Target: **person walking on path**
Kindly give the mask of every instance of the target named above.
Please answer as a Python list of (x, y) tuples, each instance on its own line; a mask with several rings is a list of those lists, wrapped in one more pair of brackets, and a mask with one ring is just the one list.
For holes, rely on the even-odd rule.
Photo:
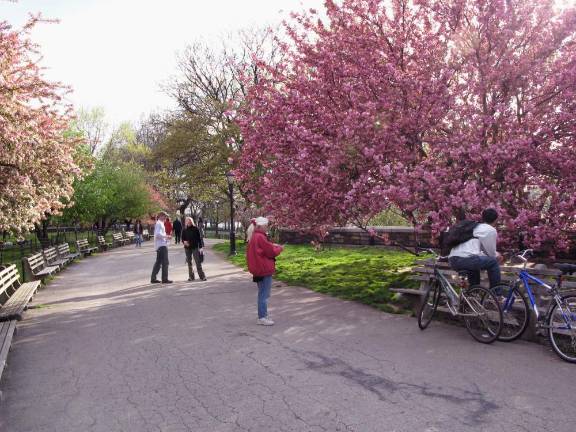
[(279, 255), (283, 250), (282, 246), (270, 242), (267, 237), (267, 231), (269, 223), (268, 219), (264, 217), (257, 217), (248, 229), (247, 238), (248, 242), (247, 257), (248, 270), (253, 276), (254, 282), (257, 282), (258, 288), (257, 306), (258, 310), (258, 319), (257, 324), (261, 325), (270, 326), (274, 324), (268, 315), (267, 307), (269, 298), (271, 294), (272, 280), (272, 276), (275, 272), (275, 257)]
[(136, 247), (140, 247), (142, 246), (143, 238), (143, 226), (140, 220), (141, 219), (137, 219), (134, 225), (133, 231), (135, 235)]
[(182, 227), (183, 229), (182, 224), (179, 218), (175, 218), (172, 224), (175, 240), (175, 244), (179, 244), (181, 239)]
[(195, 225), (193, 219), (190, 217), (186, 217), (185, 224), (185, 228), (182, 233), (182, 240), (186, 256), (186, 262), (188, 266), (189, 276), (188, 281), (194, 281), (195, 277), (192, 262), (192, 257), (193, 257), (199, 276), (202, 281), (206, 281), (206, 277), (202, 268), (203, 249), (204, 245), (202, 237), (199, 230)]
[(168, 214), (166, 213), (165, 212), (166, 216), (164, 223), (164, 224), (166, 235), (170, 236), (172, 235), (173, 227)]
[[(161, 211), (158, 215), (158, 219), (155, 225), (154, 234), (154, 244), (157, 255), (155, 263), (153, 267), (151, 278), (151, 283), (173, 283), (168, 278), (168, 267), (169, 263), (168, 256), (168, 242), (171, 236), (166, 234), (165, 226), (165, 222), (169, 214)], [(157, 278), (157, 275), (161, 267), (162, 271), (162, 278), (160, 282)]]

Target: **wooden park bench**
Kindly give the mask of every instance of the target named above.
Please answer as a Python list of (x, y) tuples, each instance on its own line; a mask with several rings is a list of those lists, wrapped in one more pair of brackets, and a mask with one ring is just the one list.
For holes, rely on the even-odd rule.
[(25, 309), (40, 285), (40, 281), (27, 282), (22, 284), (19, 280), (19, 274), (15, 264), (12, 264), (0, 270), (0, 375), (0, 379), (7, 361), (8, 354), (16, 327), (16, 320), (20, 320)]
[(135, 234), (131, 231), (127, 231), (123, 233), (124, 238), (129, 241), (127, 242), (129, 243), (133, 243), (135, 240)]
[(61, 269), (72, 260), (68, 258), (60, 258), (57, 251), (55, 247), (50, 247), (42, 251), (45, 261), (48, 266), (57, 266)]
[(33, 281), (24, 283), (20, 283), (18, 271), (14, 263), (1, 270), (0, 271), (0, 322), (7, 321), (15, 319), (20, 321), (23, 312), (41, 284), (40, 280)]
[(47, 277), (59, 271), (60, 267), (57, 265), (48, 265), (46, 262), (42, 253), (37, 253), (29, 257), (22, 258), (23, 268), (28, 280), (42, 280)]
[(122, 234), (123, 233), (113, 233), (112, 235), (113, 239), (113, 243), (115, 247), (122, 246), (128, 243), (130, 241), (129, 240), (123, 237)]
[(89, 244), (87, 239), (76, 240), (77, 250), (77, 252), (86, 256), (90, 255), (94, 252), (98, 250), (98, 248), (97, 247), (93, 247)]
[[(399, 293), (403, 297), (407, 298), (412, 306), (415, 314), (418, 313), (422, 300), (428, 286), (429, 281), (434, 269), (434, 259), (427, 259), (416, 262), (416, 266), (412, 270), (411, 279), (419, 282), (419, 288), (390, 288), (391, 292)], [(553, 268), (540, 268), (541, 266), (534, 267), (533, 265), (527, 267), (527, 271), (531, 274), (552, 286), (556, 283), (556, 278), (561, 274), (560, 270)], [(540, 311), (545, 313), (551, 298), (543, 287), (534, 284), (530, 286), (536, 298), (536, 303)], [(500, 266), (502, 283), (506, 284), (518, 280), (518, 273), (522, 270), (522, 266), (505, 266)], [(450, 268), (448, 262), (439, 262), (438, 267), (442, 273), (454, 286), (458, 286), (458, 273)], [(564, 276), (562, 283), (562, 291), (571, 292), (576, 292), (576, 276)], [(489, 288), (489, 283), (486, 271), (481, 271), (481, 285)], [(535, 335), (535, 319), (530, 319), (531, 330), (528, 335)], [(438, 311), (443, 312), (440, 306)]]
[(8, 354), (11, 344), (16, 328), (16, 320), (10, 320), (8, 321), (0, 322), (0, 379), (1, 379), (3, 371), (6, 365), (7, 361)]
[(112, 248), (113, 247), (113, 243), (111, 242), (106, 242), (105, 237), (103, 236), (98, 236), (97, 239), (99, 248), (103, 251), (105, 251)]
[(149, 229), (148, 231), (148, 229), (144, 229), (142, 235), (144, 241), (145, 239), (145, 241), (150, 239)]
[(56, 246), (56, 250), (58, 255), (60, 259), (65, 259), (69, 260), (69, 262), (73, 261), (75, 259), (80, 257), (80, 253), (74, 252), (75, 253), (70, 252), (70, 248), (68, 243), (63, 243)]

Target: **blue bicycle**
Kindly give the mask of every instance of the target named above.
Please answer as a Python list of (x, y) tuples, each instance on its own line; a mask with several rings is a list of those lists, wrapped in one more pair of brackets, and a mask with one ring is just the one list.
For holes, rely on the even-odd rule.
[[(537, 321), (538, 328), (545, 329), (552, 348), (565, 361), (576, 363), (576, 294), (563, 295), (559, 293), (562, 283), (562, 276), (576, 272), (576, 264), (559, 264), (555, 265), (561, 272), (555, 284), (551, 286), (532, 275), (526, 270), (527, 258), (534, 250), (529, 249), (516, 256), (525, 264), (517, 280), (508, 285), (504, 285), (494, 288), (503, 290), (504, 294), (501, 301), (501, 307), (503, 314), (503, 327), (498, 340), (507, 341), (512, 341), (520, 337), (529, 325), (532, 310)], [(530, 286), (531, 282), (543, 287), (553, 296), (548, 310), (545, 315), (541, 315), (535, 300), (533, 292)], [(522, 293), (521, 286), (524, 288)]]

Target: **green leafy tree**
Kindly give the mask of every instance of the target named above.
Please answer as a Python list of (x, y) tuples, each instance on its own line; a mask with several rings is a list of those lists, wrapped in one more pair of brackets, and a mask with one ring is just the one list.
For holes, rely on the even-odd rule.
[(96, 166), (93, 172), (85, 178), (75, 184), (75, 191), (71, 205), (64, 211), (63, 220), (70, 223), (98, 224), (103, 233), (107, 231), (111, 225), (118, 221), (131, 220), (151, 213), (158, 210), (158, 206), (151, 197), (151, 193), (146, 181), (146, 175), (140, 166), (131, 162), (125, 162), (106, 159), (101, 159), (96, 162)]

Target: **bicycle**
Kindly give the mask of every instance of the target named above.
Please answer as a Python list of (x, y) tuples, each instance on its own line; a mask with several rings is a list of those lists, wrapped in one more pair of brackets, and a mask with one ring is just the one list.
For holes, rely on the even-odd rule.
[[(528, 261), (526, 257), (532, 254), (534, 250), (528, 249), (517, 255), (524, 265), (516, 280), (507, 285), (504, 284), (495, 288), (503, 288), (509, 291), (501, 299), (501, 306), (504, 318), (504, 327), (499, 339), (508, 342), (519, 338), (525, 331), (529, 324), (531, 317), (529, 310), (532, 310), (537, 321), (537, 328), (546, 330), (548, 339), (556, 354), (566, 361), (576, 363), (576, 295), (572, 294), (562, 295), (560, 291), (562, 284), (562, 276), (576, 272), (576, 264), (554, 264), (562, 273), (557, 277), (555, 285), (551, 286), (529, 273), (525, 268)], [(544, 287), (553, 298), (546, 314), (541, 316), (530, 283), (531, 282)], [(520, 290), (520, 286), (524, 287), (525, 294)]]
[(469, 333), (476, 341), (483, 343), (493, 343), (498, 337), (502, 329), (503, 317), (500, 303), (497, 298), (489, 289), (479, 286), (468, 286), (468, 271), (458, 271), (460, 281), (458, 293), (448, 280), (440, 271), (438, 267), (438, 261), (446, 258), (438, 256), (432, 249), (421, 249), (433, 254), (435, 258), (433, 275), (431, 276), (418, 313), (418, 325), (421, 330), (427, 329), (441, 301), (446, 305), (452, 316), (457, 316), (462, 318)]

